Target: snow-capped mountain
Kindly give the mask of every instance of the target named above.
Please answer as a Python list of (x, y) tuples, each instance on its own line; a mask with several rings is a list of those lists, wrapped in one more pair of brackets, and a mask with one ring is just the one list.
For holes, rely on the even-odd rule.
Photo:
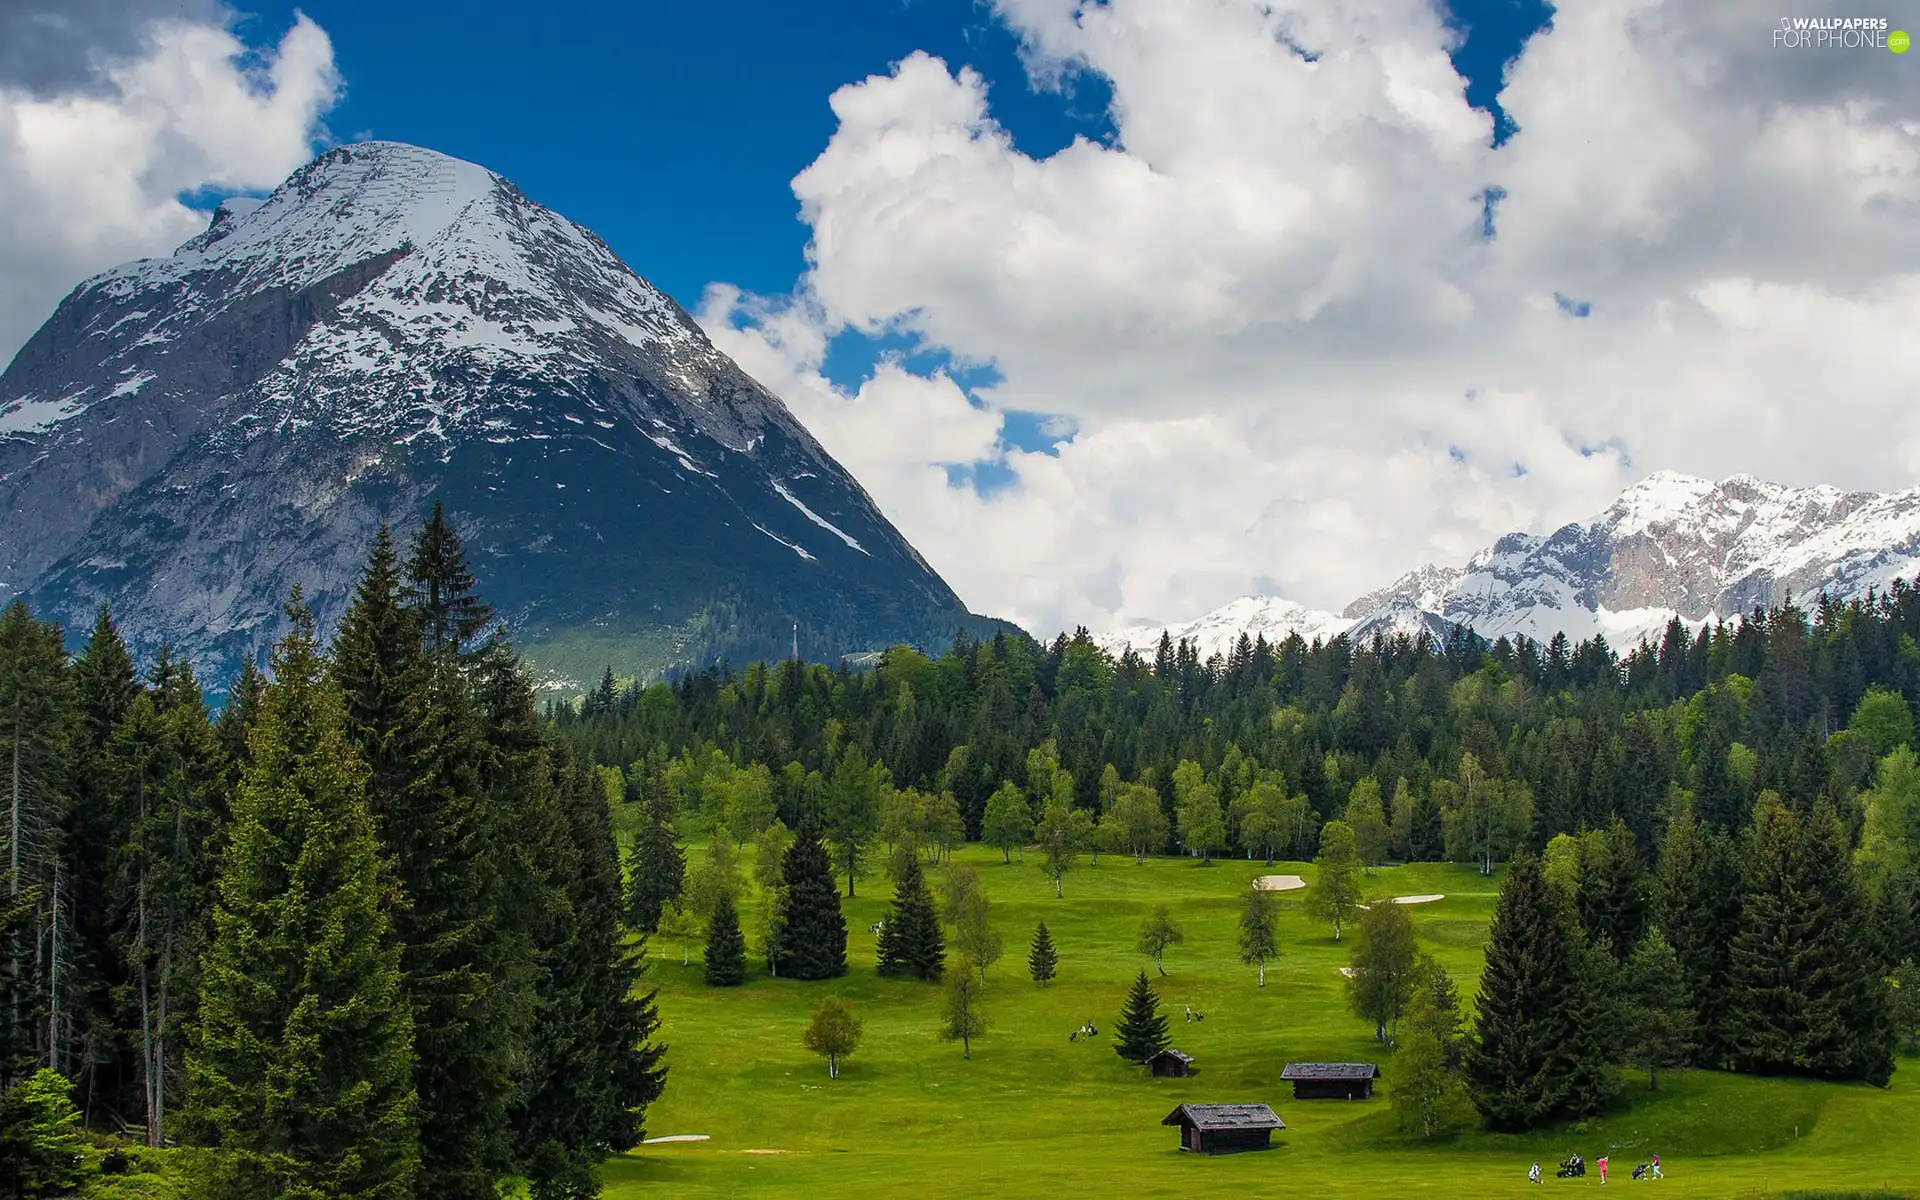
[[(1509, 533), (1460, 568), (1428, 565), (1354, 601), (1316, 629), (1365, 641), (1376, 632), (1429, 630), (1439, 635), (1457, 623), (1487, 636), (1524, 635), (1543, 642), (1559, 631), (1576, 641), (1601, 634), (1619, 650), (1656, 638), (1675, 615), (1694, 626), (1778, 603), (1787, 596), (1850, 598), (1920, 573), (1920, 487), (1893, 493), (1843, 492), (1830, 487), (1791, 488), (1739, 474), (1719, 482), (1662, 471), (1631, 487), (1591, 522), (1570, 524), (1548, 535)], [(1172, 632), (1195, 630), (1203, 654), (1230, 646), (1241, 630), (1264, 632), (1250, 617), (1281, 601), (1249, 596)], [(1109, 641), (1151, 652), (1161, 630), (1157, 627), (1122, 630)]]
[(270, 637), (289, 587), (303, 582), (325, 625), (338, 612), (375, 525), (410, 526), (433, 499), (443, 500), (467, 539), (486, 592), (528, 643), (581, 631), (616, 661), (645, 641), (653, 662), (615, 662), (618, 668), (660, 667), (714, 628), (709, 605), (718, 596), (787, 639), (789, 619), (800, 622), (803, 651), (816, 656), (945, 633), (967, 617), (957, 598), (778, 400), (717, 351), (685, 312), (626, 266), (596, 235), (528, 199), (509, 181), (481, 167), (416, 147), (376, 141), (329, 150), (263, 200), (230, 200), (173, 256), (129, 263), (80, 284), (0, 377), (0, 602), (15, 593), (74, 627), (108, 599), (132, 635), (231, 662)]
[(1172, 625), (1140, 624), (1093, 637), (1096, 644), (1116, 656), (1129, 645), (1150, 656), (1155, 652), (1163, 633), (1175, 644), (1183, 640), (1192, 642), (1202, 661), (1215, 653), (1227, 656), (1242, 632), (1253, 638), (1264, 636), (1269, 643), (1277, 643), (1297, 632), (1304, 641), (1328, 640), (1347, 629), (1353, 622), (1339, 614), (1309, 609), (1282, 598), (1255, 595), (1242, 597), (1194, 621)]

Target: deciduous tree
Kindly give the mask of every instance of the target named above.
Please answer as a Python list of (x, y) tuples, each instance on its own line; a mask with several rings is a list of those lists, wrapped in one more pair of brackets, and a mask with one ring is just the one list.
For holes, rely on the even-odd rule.
[(806, 1048), (827, 1060), (830, 1078), (838, 1078), (841, 1060), (851, 1055), (858, 1047), (864, 1028), (864, 1021), (856, 1014), (848, 1001), (840, 997), (831, 997), (822, 1001), (813, 1013), (802, 1040)]

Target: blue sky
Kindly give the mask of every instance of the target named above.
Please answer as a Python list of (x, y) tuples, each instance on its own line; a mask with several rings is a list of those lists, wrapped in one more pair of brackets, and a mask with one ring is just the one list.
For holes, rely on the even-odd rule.
[[(335, 139), (383, 138), (416, 143), (482, 164), (511, 178), (535, 199), (598, 232), (640, 273), (692, 310), (708, 284), (720, 280), (761, 295), (787, 292), (804, 270), (807, 238), (789, 182), (819, 154), (836, 127), (827, 99), (837, 87), (882, 73), (916, 49), (976, 70), (988, 81), (994, 115), (1025, 155), (1044, 158), (1079, 137), (1104, 141), (1114, 136), (1104, 79), (1082, 71), (1054, 90), (1029, 86), (1016, 38), (985, 5), (969, 0), (828, 0), (818, 3), (576, 3), (536, 8), (494, 0), (410, 0), (403, 4), (315, 0), (297, 5), (330, 35), (346, 91), (326, 120)], [(1539, 0), (1453, 0), (1449, 21), (1466, 36), (1453, 57), (1473, 104), (1496, 111), (1503, 66), (1551, 13)], [(825, 365), (828, 379), (851, 389), (870, 373), (877, 353), (903, 347), (843, 333)], [(295, 5), (252, 5), (240, 32), (249, 42), (270, 43), (294, 20)], [(1006, 424), (1008, 443), (1033, 450), (1050, 445), (1033, 420), (1020, 415)], [(1005, 474), (984, 463), (974, 481), (991, 489)]]
[[(327, 139), (399, 138), (487, 165), (605, 238), (640, 272), (700, 316), (715, 344), (773, 390), (968, 602), (1044, 630), (1187, 619), (1255, 590), (1336, 611), (1421, 563), (1459, 565), (1504, 534), (1590, 520), (1653, 471), (1890, 491), (1920, 478), (1920, 385), (1900, 356), (1920, 309), (1920, 55), (1774, 46), (1775, 17), (1743, 0), (1648, 0), (1547, 9), (1537, 0), (1285, 0), (864, 0), (860, 3), (529, 5), (274, 0), (237, 20), (229, 0), (5, 0), (0, 3), (0, 125), (33, 134), (1, 142), (0, 237), (0, 343), (19, 345), (79, 278), (192, 237), (211, 187), (269, 190)], [(1035, 90), (1026, 62), (1065, 84)]]

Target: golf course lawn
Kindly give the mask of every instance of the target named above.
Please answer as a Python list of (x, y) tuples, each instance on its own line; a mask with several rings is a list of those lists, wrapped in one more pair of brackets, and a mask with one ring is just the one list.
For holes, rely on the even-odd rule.
[[(648, 1144), (605, 1164), (608, 1197), (810, 1193), (830, 1197), (1083, 1195), (1130, 1196), (1260, 1195), (1493, 1197), (1599, 1186), (1599, 1179), (1553, 1180), (1553, 1167), (1570, 1152), (1611, 1157), (1613, 1184), (1631, 1184), (1631, 1166), (1657, 1151), (1667, 1172), (1660, 1192), (1677, 1196), (1776, 1195), (1800, 1190), (1920, 1191), (1920, 1059), (1904, 1059), (1890, 1090), (1690, 1071), (1662, 1077), (1657, 1093), (1632, 1073), (1612, 1114), (1585, 1126), (1515, 1137), (1471, 1131), (1428, 1142), (1396, 1132), (1387, 1103), (1395, 1067), (1345, 1005), (1340, 972), (1352, 948), (1304, 917), (1301, 891), (1280, 892), (1282, 954), (1261, 989), (1236, 948), (1241, 896), (1256, 875), (1313, 872), (1311, 865), (1110, 857), (1069, 874), (1061, 900), (1033, 857), (1005, 866), (998, 851), (970, 845), (956, 856), (979, 870), (1006, 952), (989, 970), (984, 1002), (991, 1026), (964, 1062), (959, 1044), (937, 1038), (939, 986), (879, 978), (869, 926), (883, 915), (890, 886), (878, 873), (857, 880), (858, 899), (843, 902), (849, 929), (849, 976), (810, 984), (755, 976), (740, 989), (706, 987), (697, 943), (684, 967), (679, 946), (660, 943), (650, 953), (671, 1072), (664, 1097), (647, 1114), (647, 1136), (706, 1134), (709, 1140)], [(1446, 963), (1466, 999), (1474, 989), (1497, 884), (1468, 866), (1424, 864), (1380, 869), (1365, 881), (1368, 899), (1441, 893), (1445, 899), (1408, 906), (1422, 949)], [(1196, 1057), (1194, 1077), (1153, 1080), (1111, 1050), (1123, 993), (1137, 971), (1153, 965), (1133, 948), (1137, 926), (1156, 903), (1167, 903), (1185, 932), (1156, 983), (1175, 1047)], [(1162, 1119), (1180, 1102), (1268, 1102), (1286, 1123), (1269, 1152), (1212, 1157), (1183, 1154)], [(1378, 1060), (1385, 1074), (1372, 1102), (1296, 1102), (1278, 1077), (1287, 1060)], [(846, 995), (866, 1022), (865, 1038), (836, 1079), (800, 1042), (811, 1009), (825, 996)], [(1058, 979), (1043, 989), (1027, 978), (1026, 953), (1035, 924), (1045, 918), (1059, 953)], [(1525, 1171), (1536, 1160), (1549, 1177), (1544, 1190), (1529, 1187)], [(1099, 1038), (1070, 1044), (1068, 1035), (1091, 1018)], [(1181, 1020), (1185, 1005), (1206, 1013), (1200, 1024)]]

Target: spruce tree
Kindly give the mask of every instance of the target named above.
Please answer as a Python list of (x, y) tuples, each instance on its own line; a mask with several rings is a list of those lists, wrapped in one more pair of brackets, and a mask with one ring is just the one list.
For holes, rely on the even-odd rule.
[(628, 802), (640, 805), (641, 822), (628, 857), (630, 888), (627, 912), (629, 924), (637, 931), (651, 934), (657, 929), (663, 905), (680, 900), (686, 883), (686, 862), (674, 825), (671, 796), (662, 788), (652, 789), (651, 796), (636, 778), (626, 783)]
[(1884, 1087), (1893, 1074), (1895, 1041), (1881, 964), (1870, 950), (1872, 939), (1869, 904), (1853, 868), (1848, 839), (1828, 801), (1822, 796), (1804, 826), (1794, 896), (1807, 904), (1805, 927), (1810, 936), (1798, 960), (1805, 999), (1805, 1035), (1795, 1055), (1795, 1068), (1818, 1077), (1861, 1080)]
[(86, 1182), (84, 1145), (80, 1129), (80, 1115), (70, 1099), (71, 1084), (64, 1076), (50, 1069), (44, 1069), (0, 1091), (0, 1196), (21, 1200), (37, 1200), (76, 1195)]
[[(647, 1110), (666, 1084), (665, 1047), (651, 1041), (661, 1025), (653, 990), (636, 996), (637, 984), (647, 969), (643, 948), (629, 948), (620, 925), (620, 869), (605, 792), (591, 770), (556, 747), (554, 755), (534, 755), (534, 762), (551, 761), (551, 773), (533, 777), (532, 829), (538, 832), (537, 848), (561, 891), (535, 946), (541, 966), (541, 1003), (530, 1040), (530, 1086), (515, 1109), (516, 1159), (535, 1200), (571, 1200), (599, 1194), (600, 1160), (640, 1143)], [(500, 688), (517, 696), (507, 707), (532, 707), (532, 686), (516, 665)]]
[[(135, 1085), (143, 1071), (130, 1035), (138, 1023), (133, 984), (117, 947), (122, 909), (125, 892), (116, 876), (118, 852), (132, 840), (135, 812), (117, 793), (108, 754), (115, 732), (124, 723), (141, 691), (132, 659), (106, 605), (101, 604), (86, 648), (74, 659), (73, 674), (76, 728), (68, 765), (69, 803), (61, 832), (65, 878), (71, 881), (65, 973), (74, 982), (70, 1022), (74, 1046), (83, 1048), (71, 1065), (101, 1109), (132, 1114), (141, 1108)], [(149, 705), (146, 723), (155, 756), (160, 738)]]
[(1806, 931), (1795, 927), (1802, 914), (1790, 890), (1796, 880), (1800, 835), (1799, 822), (1774, 792), (1766, 791), (1755, 801), (1746, 857), (1748, 889), (1743, 902), (1740, 928), (1730, 947), (1729, 1058), (1739, 1070), (1764, 1074), (1790, 1070), (1804, 1030), (1803, 997), (1796, 960)]
[(37, 622), (18, 598), (0, 613), (0, 836), (0, 868), (11, 904), (30, 903), (31, 913), (8, 946), (0, 947), (12, 991), (0, 1019), (8, 1028), (0, 1036), (0, 1045), (31, 1047), (41, 1063), (65, 1068), (64, 1038), (47, 1035), (66, 1026), (67, 996), (51, 966), (70, 959), (72, 934), (64, 905), (70, 900), (70, 882), (62, 878), (61, 838), (71, 783), (67, 771), (73, 735), (73, 680), (59, 625)]
[(609, 1154), (629, 1149), (643, 1138), (645, 1109), (660, 1096), (665, 1080), (664, 1047), (650, 1041), (660, 1026), (654, 992), (635, 993), (647, 967), (643, 948), (630, 948), (620, 925), (621, 904), (619, 867), (610, 814), (598, 777), (559, 748), (523, 739), (533, 715), (532, 684), (516, 661), (497, 659), (485, 692), (496, 728), (491, 739), (498, 748), (518, 744), (512, 771), (531, 854), (546, 865), (557, 892), (536, 933), (533, 949), (543, 977), (529, 1047), (528, 1083), (513, 1113), (518, 1172), (528, 1179), (533, 1200), (573, 1200), (598, 1194), (598, 1165)]
[(1674, 950), (1658, 928), (1651, 929), (1627, 961), (1623, 991), (1627, 1009), (1629, 1060), (1648, 1071), (1649, 1090), (1657, 1090), (1659, 1071), (1688, 1063), (1694, 1048), (1694, 1007), (1685, 987), (1684, 974)]
[(704, 958), (705, 976), (708, 985), (720, 987), (737, 986), (745, 982), (746, 949), (733, 896), (730, 891), (723, 891), (718, 897), (709, 921)]
[(1615, 816), (1604, 834), (1591, 835), (1582, 841), (1583, 850), (1578, 891), (1578, 914), (1588, 937), (1597, 944), (1604, 943), (1622, 960), (1638, 944), (1647, 923), (1648, 885), (1634, 836), (1621, 819)]
[(1030, 977), (1037, 983), (1044, 987), (1056, 977), (1057, 955), (1049, 932), (1043, 920), (1037, 927), (1031, 945), (1028, 961)]
[(202, 1142), (214, 1149), (198, 1194), (219, 1200), (278, 1195), (401, 1200), (412, 1195), (419, 1167), (412, 1080), (414, 1048), (398, 947), (387, 926), (390, 891), (380, 878), (379, 854), (363, 799), (363, 770), (344, 731), (343, 698), (320, 671), (311, 616), (296, 591), (288, 611), (292, 629), (276, 648), (274, 676), (249, 735), (249, 761), (238, 792), (220, 876), (214, 938), (205, 962), (198, 1023), (188, 1059), (190, 1122)]
[(878, 954), (880, 975), (908, 977), (929, 981), (938, 980), (944, 971), (944, 935), (917, 855), (909, 854), (904, 860), (893, 898), (879, 937)]
[(240, 675), (231, 688), (213, 728), (231, 772), (231, 780), (236, 783), (247, 760), (247, 742), (252, 723), (259, 711), (266, 683), (265, 678), (255, 662), (250, 658), (243, 661)]
[(430, 517), (414, 540), (405, 568), (408, 602), (418, 617), (427, 650), (450, 649), (462, 655), (492, 620), (492, 609), (480, 597), (459, 536), (446, 517), (442, 503), (436, 500)]
[(1569, 1100), (1574, 1048), (1567, 1019), (1579, 1002), (1580, 982), (1575, 929), (1561, 897), (1548, 884), (1535, 857), (1517, 855), (1499, 894), (1487, 949), (1472, 1037), (1465, 1053), (1465, 1072), (1472, 1101), (1490, 1128), (1509, 1132), (1529, 1129), (1560, 1114)]
[(1602, 1113), (1620, 1091), (1619, 1068), (1629, 1035), (1628, 1012), (1621, 994), (1621, 967), (1607, 941), (1591, 941), (1570, 925), (1575, 985), (1569, 1003), (1560, 1016), (1568, 1065), (1563, 1115), (1589, 1117)]
[(832, 867), (816, 825), (803, 825), (782, 862), (786, 901), (780, 928), (781, 962), (790, 978), (805, 980), (834, 978), (846, 974), (846, 928)]
[(408, 607), (390, 531), (382, 523), (331, 648), (331, 673), (346, 700), (346, 726), (367, 768), (369, 801), (377, 816), (400, 807), (414, 775), (413, 697), (422, 684), (420, 612)]
[(1659, 924), (1680, 965), (1684, 986), (1692, 1004), (1694, 1047), (1691, 1063), (1716, 1068), (1728, 1059), (1731, 1034), (1730, 948), (1740, 928), (1744, 882), (1740, 858), (1732, 840), (1720, 831), (1702, 827), (1682, 802), (1670, 820), (1655, 888), (1655, 910)]
[(1147, 974), (1142, 969), (1132, 985), (1124, 1005), (1118, 1030), (1119, 1039), (1115, 1044), (1116, 1053), (1130, 1063), (1143, 1063), (1169, 1047), (1170, 1041), (1167, 1018), (1159, 1012), (1159, 1003)]
[(471, 688), (456, 659), (444, 650), (425, 664), (408, 705), (412, 777), (396, 808), (379, 814), (381, 840), (405, 899), (393, 918), (415, 1021), (423, 1196), (492, 1200), (495, 1181), (508, 1164), (507, 1113), (524, 1014), (518, 1009), (526, 951), (500, 914), (505, 853), (498, 810), (484, 801), (479, 772), (485, 749)]

